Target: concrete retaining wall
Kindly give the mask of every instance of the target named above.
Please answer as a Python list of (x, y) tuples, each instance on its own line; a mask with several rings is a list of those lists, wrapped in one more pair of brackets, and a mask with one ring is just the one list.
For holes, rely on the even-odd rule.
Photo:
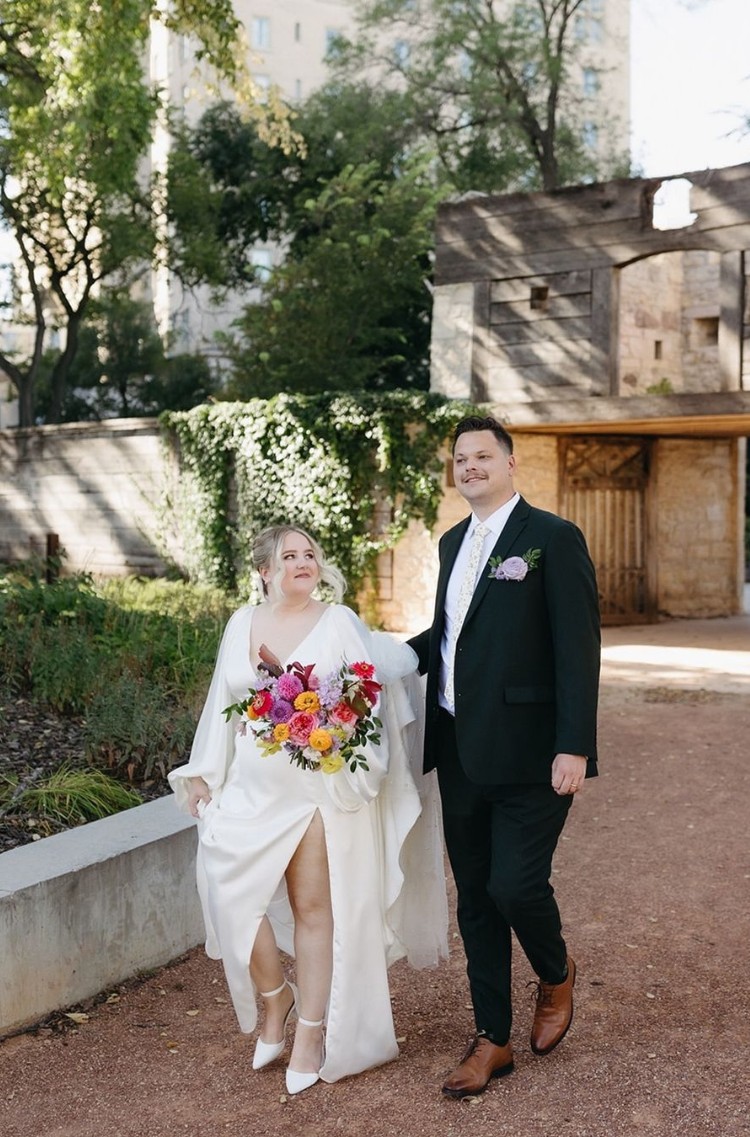
[(0, 1035), (91, 996), (139, 972), (164, 965), (203, 940), (204, 930), (196, 888), (194, 866), (196, 838), (193, 820), (178, 812), (170, 796), (0, 855)]

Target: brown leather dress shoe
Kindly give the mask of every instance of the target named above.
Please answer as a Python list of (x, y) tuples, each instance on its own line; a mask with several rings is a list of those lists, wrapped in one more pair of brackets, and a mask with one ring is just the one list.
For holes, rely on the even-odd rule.
[(491, 1079), (503, 1076), (513, 1071), (513, 1058), (511, 1044), (498, 1046), (485, 1037), (477, 1034), (470, 1043), (459, 1065), (448, 1077), (442, 1087), (442, 1091), (445, 1095), (457, 1098), (483, 1093)]
[(573, 990), (576, 974), (576, 965), (569, 955), (567, 961), (568, 974), (565, 980), (559, 984), (538, 983), (537, 1003), (531, 1033), (531, 1050), (540, 1056), (549, 1053), (563, 1039), (571, 1024), (573, 1016)]

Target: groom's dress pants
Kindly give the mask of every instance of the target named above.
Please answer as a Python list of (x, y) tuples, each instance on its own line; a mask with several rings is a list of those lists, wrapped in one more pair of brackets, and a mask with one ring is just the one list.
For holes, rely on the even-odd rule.
[(539, 980), (558, 984), (565, 979), (567, 955), (559, 912), (550, 881), (552, 858), (572, 801), (571, 795), (559, 796), (549, 784), (480, 786), (467, 780), (457, 756), (454, 717), (441, 709), (437, 768), (441, 795), (446, 845), (458, 893), (458, 921), (467, 959), (467, 968), (477, 1028), (500, 1046), (509, 1042), (512, 1017), (511, 994), (511, 931), (514, 932)]

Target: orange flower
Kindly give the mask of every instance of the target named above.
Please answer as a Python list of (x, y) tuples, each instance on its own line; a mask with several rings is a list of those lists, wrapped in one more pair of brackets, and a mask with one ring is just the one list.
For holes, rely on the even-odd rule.
[(310, 713), (314, 713), (320, 709), (320, 702), (317, 694), (312, 691), (303, 691), (294, 698), (294, 708), (299, 711)]
[(290, 733), (290, 729), (287, 723), (278, 723), (273, 730), (273, 737), (275, 742), (280, 743), (284, 743), (289, 740)]
[(321, 753), (330, 749), (333, 741), (331, 734), (326, 730), (322, 728), (317, 728), (311, 732), (308, 743), (312, 748)]

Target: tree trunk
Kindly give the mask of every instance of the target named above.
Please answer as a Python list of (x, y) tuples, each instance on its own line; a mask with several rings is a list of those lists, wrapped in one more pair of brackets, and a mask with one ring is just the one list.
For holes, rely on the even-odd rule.
[(48, 420), (51, 424), (61, 422), (69, 371), (77, 351), (81, 316), (77, 313), (69, 317), (66, 329), (66, 339), (65, 348), (58, 358), (54, 366), (51, 377), (51, 396)]

